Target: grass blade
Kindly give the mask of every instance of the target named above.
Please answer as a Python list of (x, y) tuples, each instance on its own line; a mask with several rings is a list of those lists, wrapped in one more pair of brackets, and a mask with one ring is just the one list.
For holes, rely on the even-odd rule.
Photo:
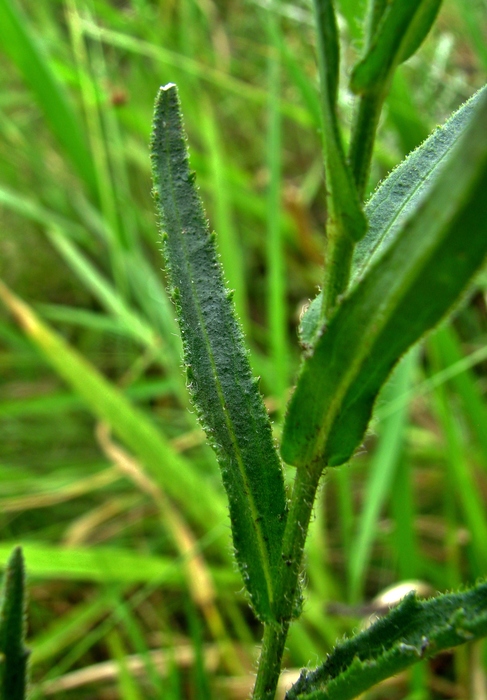
[(160, 89), (156, 103), (152, 148), (156, 197), (161, 210), (164, 248), (183, 340), (189, 386), (202, 423), (219, 459), (224, 484), (229, 498), (232, 529), (237, 559), (256, 612), (264, 620), (272, 619), (275, 577), (279, 565), (286, 509), (282, 470), (272, 439), (270, 424), (262, 399), (251, 373), (240, 330), (236, 322), (229, 296), (224, 287), (215, 247), (189, 167), (176, 87), (172, 84)]
[(316, 462), (333, 466), (347, 461), (362, 440), (378, 391), (394, 365), (405, 350), (441, 319), (458, 297), (482, 262), (487, 252), (487, 201), (484, 194), (487, 183), (487, 134), (485, 130), (487, 115), (487, 93), (477, 104), (469, 124), (429, 194), (405, 222), (395, 238), (349, 293), (303, 365), (297, 388), (292, 398), (284, 427), (282, 454), (284, 460), (299, 467)]
[(123, 393), (112, 385), (91, 365), (37, 317), (32, 310), (12, 293), (4, 284), (0, 281), (0, 298), (13, 314), (26, 333), (61, 377), (74, 388), (99, 419), (107, 422), (115, 432), (139, 458), (156, 481), (172, 497), (184, 505), (185, 511), (205, 528), (217, 525), (225, 518), (225, 509), (220, 495), (207, 484), (203, 490), (191, 464), (181, 457), (144, 414), (132, 406)]
[(91, 192), (96, 192), (96, 180), (89, 149), (79, 122), (63, 88), (53, 71), (36, 37), (31, 30), (29, 22), (13, 0), (0, 0), (0, 35), (2, 48), (14, 62), (32, 91), (50, 126), (52, 131)]
[[(407, 404), (401, 410), (394, 413), (383, 421), (379, 442), (370, 465), (370, 472), (363, 499), (364, 506), (359, 519), (348, 563), (351, 602), (356, 603), (361, 597), (366, 569), (382, 508), (390, 492), (398, 462), (401, 456), (405, 425), (407, 417)], [(417, 355), (413, 351), (406, 356), (389, 384), (384, 389), (384, 401), (391, 401), (404, 394), (409, 388), (411, 375)]]
[[(487, 536), (487, 519), (485, 513), (485, 506), (466, 448), (466, 442), (461, 430), (459, 421), (455, 420), (455, 414), (447, 393), (446, 384), (435, 387), (434, 394), (436, 409), (446, 445), (446, 460), (449, 478), (451, 483), (450, 490), (451, 494), (457, 494), (470, 535), (474, 561), (473, 571), (475, 576), (485, 575), (487, 568), (487, 555), (485, 547), (485, 543)], [(434, 333), (428, 340), (428, 347), (434, 370), (441, 371), (444, 367), (441, 356), (441, 343)]]
[[(122, 583), (126, 584), (147, 583), (173, 584), (183, 587), (185, 583), (185, 573), (180, 561), (172, 557), (162, 557), (150, 554), (142, 554), (119, 547), (64, 547), (34, 542), (24, 542), (22, 549), (29, 563), (29, 573), (34, 577), (42, 580), (57, 579), (77, 581), (88, 581), (96, 583)], [(234, 586), (238, 584), (238, 576), (230, 569), (211, 569), (216, 582)], [(0, 567), (5, 565), (12, 547), (10, 542), (0, 543)]]
[(282, 129), (280, 109), (281, 93), (281, 60), (279, 42), (281, 29), (276, 14), (276, 3), (272, 2), (269, 8), (267, 20), (269, 40), (273, 49), (268, 58), (268, 73), (269, 101), (267, 115), (267, 166), (269, 177), (267, 192), (267, 244), (266, 249), (267, 273), (267, 315), (270, 334), (270, 346), (273, 372), (272, 379), (273, 392), (277, 397), (282, 408), (288, 384), (288, 353), (285, 264), (283, 247), (281, 203), (282, 171), (281, 153)]

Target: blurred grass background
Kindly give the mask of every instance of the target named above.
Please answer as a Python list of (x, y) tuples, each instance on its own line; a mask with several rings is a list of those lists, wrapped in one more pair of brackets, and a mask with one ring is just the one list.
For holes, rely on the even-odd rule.
[[(247, 698), (251, 686), (260, 631), (249, 610), (231, 556), (230, 534), (218, 468), (188, 405), (173, 311), (166, 295), (152, 202), (148, 149), (153, 102), (159, 84), (178, 84), (189, 137), (192, 161), (211, 224), (217, 233), (221, 257), (278, 437), (283, 407), (299, 358), (296, 328), (302, 305), (315, 294), (321, 278), (325, 189), (322, 172), (312, 18), (309, 1), (213, 0), (0, 0), (0, 277), (9, 288), (0, 286), (0, 566), (16, 543), (23, 543), (29, 575), (32, 699)], [(307, 598), (302, 618), (291, 629), (284, 665), (292, 671), (319, 662), (339, 636), (354, 629), (371, 611), (370, 601), (387, 587), (414, 578), (425, 592), (444, 591), (487, 574), (487, 354), (486, 275), (481, 275), (453, 318), (406, 356), (385, 388), (365, 447), (349, 467), (329, 472), (317, 506), (307, 554)], [(487, 3), (483, 0), (446, 0), (437, 24), (422, 49), (397, 73), (380, 126), (370, 188), (484, 82), (487, 69)], [(483, 643), (416, 667), (366, 696), (387, 699), (487, 698)], [(340, 105), (345, 132), (352, 113), (345, 79), (360, 47), (360, 3), (339, 0), (340, 25), (345, 45)]]

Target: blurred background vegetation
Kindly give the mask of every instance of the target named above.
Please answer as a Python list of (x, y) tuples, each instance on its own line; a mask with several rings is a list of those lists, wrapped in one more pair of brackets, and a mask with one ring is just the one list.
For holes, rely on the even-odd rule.
[[(279, 436), (281, 413), (300, 357), (296, 329), (301, 309), (320, 285), (325, 208), (312, 18), (309, 0), (0, 0), (0, 278), (25, 302), (23, 306), (2, 286), (0, 314), (0, 566), (16, 543), (23, 543), (29, 575), (32, 698), (172, 699), (247, 698), (261, 632), (248, 607), (231, 554), (230, 534), (218, 469), (188, 404), (173, 311), (166, 295), (152, 199), (148, 147), (154, 98), (159, 85), (174, 81), (179, 88), (190, 143), (191, 159), (251, 352), (251, 359)], [(285, 662), (290, 678), (301, 665), (316, 664), (342, 634), (356, 628), (373, 611), (373, 599), (391, 585), (416, 579), (422, 593), (447, 590), (487, 574), (487, 354), (486, 275), (481, 275), (450, 321), (407, 355), (384, 390), (365, 447), (349, 467), (327, 472), (310, 538), (306, 569), (307, 597), (302, 618), (291, 629)], [(438, 124), (485, 82), (487, 67), (487, 1), (445, 0), (438, 22), (419, 53), (399, 69), (381, 121), (370, 189)], [(367, 698), (486, 698), (486, 646), (480, 643), (420, 666), (368, 694)], [(348, 70), (360, 50), (360, 17), (365, 2), (337, 0), (345, 49), (340, 104), (346, 134), (352, 103), (346, 88)]]

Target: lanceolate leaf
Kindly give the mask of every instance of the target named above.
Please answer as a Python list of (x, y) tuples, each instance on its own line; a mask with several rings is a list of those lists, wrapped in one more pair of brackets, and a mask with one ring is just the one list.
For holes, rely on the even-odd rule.
[(233, 535), (237, 559), (256, 611), (263, 620), (273, 619), (274, 580), (279, 562), (286, 515), (286, 501), (280, 462), (273, 443), (270, 424), (256, 381), (252, 377), (240, 330), (235, 319), (230, 296), (225, 289), (215, 247), (189, 167), (176, 86), (161, 87), (156, 103), (152, 148), (155, 195), (161, 213), (164, 251), (183, 341), (189, 387), (200, 418), (221, 465), (223, 480), (229, 499)]
[[(487, 90), (486, 85), (455, 112), (443, 126), (439, 127), (416, 149), (379, 185), (366, 205), (365, 210), (369, 223), (366, 235), (355, 247), (352, 264), (351, 277), (352, 282), (356, 281), (365, 271), (381, 252), (385, 244), (396, 236), (407, 216), (411, 214), (433, 185), (442, 169), (448, 162), (448, 156), (468, 125), (475, 107)], [(300, 323), (300, 337), (304, 346), (311, 346), (322, 322), (321, 315), (321, 292), (311, 303)]]
[(483, 261), (487, 251), (487, 129), (487, 93), (478, 101), (469, 124), (428, 194), (403, 223), (399, 231), (351, 290), (317, 341), (303, 365), (297, 387), (291, 401), (284, 427), (282, 454), (285, 461), (295, 465), (338, 465), (348, 460), (362, 439), (378, 392), (393, 366), (406, 349), (437, 323), (453, 304)]
[(0, 614), (0, 700), (23, 700), (26, 696), (28, 650), (24, 647), (25, 631), (25, 582), (24, 563), (21, 549), (17, 547), (13, 552), (6, 567), (2, 594)]
[(287, 693), (286, 700), (351, 700), (378, 682), (395, 674), (419, 661), (436, 655), (441, 651), (487, 635), (487, 583), (483, 582), (464, 592), (441, 595), (424, 602), (418, 601), (413, 593), (408, 596), (395, 608), (365, 631), (337, 645), (322, 666), (310, 673), (303, 673), (298, 681)]
[(366, 206), (366, 213), (369, 219), (369, 227), (366, 235), (355, 247), (352, 269), (352, 280), (363, 274), (387, 242), (396, 235), (408, 215), (412, 213), (434, 184), (443, 167), (448, 167), (448, 158), (453, 148), (467, 127), (477, 104), (487, 95), (487, 86), (480, 90), (454, 113), (443, 126), (439, 127), (392, 172), (377, 188)]
[(351, 80), (351, 89), (357, 94), (379, 91), (387, 88), (397, 65), (411, 56), (419, 47), (429, 31), (441, 5), (442, 0), (392, 0), (385, 12), (379, 25), (370, 47), (365, 56), (353, 69)]

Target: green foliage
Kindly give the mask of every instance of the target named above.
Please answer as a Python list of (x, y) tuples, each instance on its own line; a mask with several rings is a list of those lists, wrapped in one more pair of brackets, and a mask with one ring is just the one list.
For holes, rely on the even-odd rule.
[(339, 643), (323, 665), (311, 673), (303, 672), (299, 680), (286, 695), (287, 700), (351, 700), (378, 682), (395, 674), (422, 659), (428, 658), (450, 648), (487, 635), (487, 583), (483, 582), (467, 591), (441, 595), (426, 601), (418, 601), (414, 593), (409, 594), (399, 605), (364, 631), (343, 642)]
[(323, 132), (327, 136), (323, 140), (324, 157), (329, 191), (328, 202), (329, 214), (327, 252), (327, 270), (322, 315), (327, 316), (335, 305), (337, 299), (348, 286), (349, 270), (354, 243), (360, 240), (365, 234), (367, 225), (350, 169), (345, 158), (338, 121), (337, 106), (339, 67), (339, 43), (337, 26), (333, 3), (328, 0), (315, 0), (314, 4), (318, 41), (318, 60), (320, 79)]
[[(64, 0), (62, 4), (0, 0), (0, 60), (3, 78), (0, 112), (0, 275), (3, 279), (0, 316), (0, 414), (2, 422), (0, 461), (0, 565), (4, 571), (14, 545), (21, 541), (30, 576), (29, 647), (32, 700), (66, 694), (94, 698), (116, 693), (125, 698), (230, 697), (236, 683), (250, 693), (261, 626), (248, 611), (249, 592), (259, 617), (265, 619), (255, 698), (273, 699), (283, 657), (288, 670), (326, 656), (340, 637), (350, 636), (381, 585), (417, 577), (442, 592), (486, 576), (485, 311), (482, 294), (463, 298), (454, 315), (409, 352), (380, 391), (368, 430), (357, 420), (354, 436), (334, 422), (340, 444), (331, 446), (334, 453), (365, 440), (349, 468), (328, 470), (325, 485), (320, 462), (284, 470), (286, 491), (279, 476), (275, 503), (258, 454), (262, 432), (273, 476), (281, 469), (260, 397), (262, 391), (272, 418), (273, 441), (279, 443), (290, 375), (300, 363), (295, 331), (298, 310), (320, 284), (324, 289), (303, 321), (304, 361), (357, 298), (355, 290), (382, 270), (418, 211), (427, 212), (484, 97), (480, 93), (393, 171), (393, 167), (485, 81), (485, 17), (480, 4), (454, 0), (441, 4), (441, 21), (428, 33), (441, 3), (350, 0), (255, 4), (227, 2), (128, 0), (116, 8), (111, 0)], [(246, 537), (236, 554), (247, 575), (247, 595), (232, 555), (228, 510), (216, 460), (191, 409), (181, 365), (182, 346), (168, 289), (179, 285), (161, 267), (155, 227), (147, 145), (155, 91), (165, 83), (177, 83), (191, 147), (191, 159), (216, 237), (224, 275), (200, 273), (222, 304), (213, 328), (229, 317), (230, 337), (237, 336), (239, 361), (229, 374), (251, 378), (245, 352), (222, 279), (231, 287), (259, 391), (252, 384), (255, 428), (222, 425), (222, 396), (200, 416), (205, 425), (216, 424), (222, 447), (234, 437), (251, 435), (252, 445), (219, 457), (224, 468), (239, 453), (250, 457), (233, 476), (247, 506), (232, 506), (237, 536)], [(481, 671), (481, 643), (455, 649), (438, 665), (420, 664), (388, 681), (394, 697), (427, 696), (437, 679), (452, 697)], [(327, 686), (364, 688), (410, 657), (389, 628), (387, 650), (373, 663), (360, 637), (356, 664), (348, 664)], [(194, 340), (205, 328), (188, 315), (200, 369), (231, 347), (222, 329), (216, 345)], [(223, 386), (243, 423), (253, 412), (213, 369), (203, 386)], [(462, 173), (451, 183), (450, 211), (468, 189)], [(204, 221), (200, 231), (205, 264), (216, 263)], [(275, 512), (287, 502), (286, 521), (265, 523), (269, 501)], [(354, 378), (358, 401), (346, 390), (348, 409), (367, 405)], [(342, 82), (346, 75), (359, 82), (356, 98)], [(343, 360), (364, 350), (359, 336)], [(391, 174), (364, 206), (366, 196), (390, 170)], [(322, 267), (322, 227), (326, 227), (325, 271)], [(486, 277), (481, 272), (474, 281), (485, 295)], [(378, 310), (363, 308), (367, 323)], [(479, 618), (486, 606), (481, 588)]]
[[(306, 534), (320, 476), (326, 466), (339, 466), (350, 459), (364, 436), (379, 391), (399, 358), (443, 317), (459, 297), (487, 256), (487, 201), (483, 195), (487, 187), (487, 92), (483, 92), (449, 122), (441, 136), (435, 134), (382, 185), (376, 197), (374, 228), (359, 252), (353, 283), (348, 284), (355, 243), (365, 236), (364, 217), (356, 204), (368, 166), (379, 111), (397, 65), (419, 48), (439, 9), (440, 2), (372, 3), (369, 10), (369, 47), (352, 75), (352, 90), (364, 94), (354, 132), (366, 134), (369, 147), (355, 151), (354, 170), (350, 170), (342, 150), (336, 110), (339, 64), (337, 26), (332, 1), (315, 1), (323, 121), (325, 169), (329, 185), (327, 264), (324, 291), (304, 325), (305, 357), (285, 419), (281, 447), (282, 459), (298, 468), (286, 521), (281, 471), (273, 449), (269, 425), (245, 360), (242, 340), (224, 287), (215, 249), (187, 161), (176, 88), (172, 83), (161, 89), (156, 104), (152, 151), (157, 201), (161, 208), (164, 249), (184, 346), (189, 386), (202, 422), (218, 455), (229, 500), (237, 559), (256, 612), (266, 622), (254, 700), (273, 699), (288, 627), (299, 606), (299, 573)], [(421, 604), (412, 597), (367, 632), (340, 646), (321, 669), (299, 681), (288, 697), (351, 699), (369, 686), (437, 650), (486, 634), (485, 584), (472, 592)], [(380, 204), (385, 201), (390, 209), (384, 217)], [(401, 431), (400, 420), (392, 435)]]
[[(310, 355), (305, 361), (285, 421), (281, 451), (285, 461), (300, 467), (315, 463), (332, 466), (343, 464), (351, 457), (364, 435), (376, 396), (395, 363), (408, 347), (439, 321), (456, 300), (483, 261), (487, 251), (487, 236), (484, 224), (487, 220), (487, 205), (482, 193), (487, 185), (487, 136), (484, 128), (487, 117), (487, 93), (483, 94), (476, 107), (462, 137), (428, 193), (389, 240), (389, 244), (354, 285), (329, 323), (323, 327)], [(402, 173), (405, 191), (411, 189), (406, 167)], [(463, 233), (466, 229), (472, 233), (467, 237)], [(389, 190), (387, 180), (382, 187)]]
[(29, 652), (25, 646), (25, 579), (24, 562), (21, 547), (16, 547), (10, 557), (4, 575), (3, 588), (0, 600), (0, 696), (1, 700), (25, 700), (27, 687), (27, 664)]
[[(454, 113), (443, 126), (437, 128), (424, 143), (405, 158), (377, 188), (365, 206), (365, 211), (368, 221), (368, 229), (366, 235), (359, 241), (354, 250), (350, 274), (351, 282), (357, 282), (376, 258), (386, 244), (395, 237), (401, 225), (414, 210), (432, 187), (443, 167), (448, 167), (448, 159), (457, 142), (463, 135), (466, 127), (478, 102), (487, 92), (487, 86), (480, 90)], [(321, 313), (323, 297), (321, 292), (310, 304), (300, 323), (300, 340), (305, 348), (311, 348), (322, 326)]]
[(168, 85), (160, 90), (156, 104), (152, 147), (156, 201), (160, 205), (164, 249), (184, 346), (188, 385), (205, 431), (218, 456), (229, 501), (233, 537), (237, 559), (255, 610), (263, 620), (275, 619), (274, 602), (286, 515), (286, 508), (282, 470), (272, 439), (270, 424), (256, 381), (252, 376), (241, 333), (233, 314), (231, 296), (224, 286), (215, 248), (215, 238), (210, 233), (189, 167), (176, 87)]

